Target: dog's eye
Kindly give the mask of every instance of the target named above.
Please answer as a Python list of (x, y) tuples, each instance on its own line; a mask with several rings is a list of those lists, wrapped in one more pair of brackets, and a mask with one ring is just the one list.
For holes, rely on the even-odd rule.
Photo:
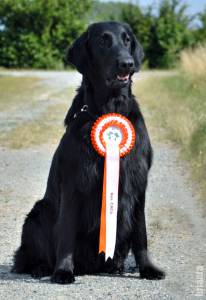
[(127, 36), (125, 39), (125, 44), (126, 46), (130, 46), (130, 42), (131, 42), (129, 37)]
[(130, 37), (124, 32), (122, 35), (122, 38), (124, 43), (126, 47), (130, 47), (131, 43)]
[(99, 44), (102, 48), (105, 44), (105, 41), (103, 37), (102, 36), (99, 40)]
[(126, 43), (130, 43), (130, 38), (128, 37), (126, 37), (125, 41)]
[(100, 37), (98, 42), (100, 47), (105, 47), (110, 48), (112, 44), (112, 39), (110, 35), (106, 33), (105, 33)]

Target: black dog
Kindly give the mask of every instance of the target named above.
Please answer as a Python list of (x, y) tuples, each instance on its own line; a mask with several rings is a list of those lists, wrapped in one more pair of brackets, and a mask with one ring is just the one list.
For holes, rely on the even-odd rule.
[[(83, 75), (82, 83), (65, 119), (66, 131), (54, 155), (50, 171), (46, 192), (44, 198), (36, 203), (26, 219), (23, 228), (21, 246), (15, 253), (13, 271), (19, 273), (28, 273), (35, 277), (39, 277), (51, 275), (51, 281), (62, 284), (74, 282), (74, 274), (88, 274), (102, 272), (122, 272), (124, 261), (131, 249), (135, 257), (142, 278), (153, 279), (160, 279), (165, 277), (164, 272), (155, 267), (149, 259), (147, 251), (147, 238), (144, 211), (148, 172), (152, 161), (152, 151), (146, 127), (138, 105), (131, 93), (131, 77), (133, 73), (139, 71), (143, 53), (142, 48), (134, 36), (129, 26), (115, 22), (102, 22), (90, 26), (87, 31), (79, 37), (68, 51), (67, 58)], [(119, 113), (127, 117), (132, 123), (136, 132), (136, 143), (131, 153), (121, 159), (117, 231), (115, 254), (113, 259), (104, 260), (104, 255), (98, 254), (102, 188), (104, 159), (98, 155), (91, 145), (90, 136), (91, 127), (96, 119), (101, 115), (110, 112)]]

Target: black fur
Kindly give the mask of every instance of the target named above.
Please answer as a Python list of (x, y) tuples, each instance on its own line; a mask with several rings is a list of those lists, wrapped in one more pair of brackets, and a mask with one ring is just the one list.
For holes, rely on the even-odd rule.
[[(164, 272), (160, 270), (150, 262), (147, 251), (147, 240), (144, 209), (145, 205), (145, 193), (147, 185), (147, 179), (152, 160), (152, 150), (144, 120), (137, 103), (131, 92), (131, 77), (134, 72), (139, 70), (141, 61), (143, 57), (143, 51), (128, 25), (112, 22), (92, 24), (74, 43), (67, 53), (67, 60), (75, 66), (83, 75), (82, 83), (65, 119), (66, 130), (54, 155), (49, 175), (46, 192), (44, 198), (36, 203), (26, 219), (23, 228), (21, 246), (15, 253), (13, 271), (19, 273), (28, 273), (35, 277), (51, 275), (51, 281), (63, 284), (72, 283), (76, 274), (88, 274), (102, 272), (122, 272), (124, 261), (130, 249), (134, 254), (142, 278), (153, 279), (160, 279), (164, 277)], [(136, 133), (136, 141), (134, 149), (128, 155), (121, 159), (119, 195), (117, 235), (114, 259), (109, 259), (105, 264), (103, 255), (98, 253), (101, 204), (104, 159), (97, 154), (91, 145), (90, 136), (91, 127), (98, 116), (111, 112), (117, 112), (127, 117), (133, 123)], [(117, 75), (122, 76), (130, 74), (129, 80), (117, 80)], [(82, 105), (88, 105), (88, 111), (81, 112)]]

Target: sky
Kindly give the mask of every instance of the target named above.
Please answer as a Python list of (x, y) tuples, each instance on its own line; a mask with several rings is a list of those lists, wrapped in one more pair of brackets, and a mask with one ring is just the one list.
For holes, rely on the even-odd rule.
[[(187, 3), (189, 7), (188, 8), (188, 13), (190, 14), (194, 14), (203, 11), (204, 7), (206, 7), (206, 0), (182, 0), (182, 3)], [(157, 4), (158, 2), (158, 0), (138, 0), (138, 1), (141, 6), (145, 6), (153, 4)], [(131, 2), (128, 0), (112, 0), (115, 2), (119, 2), (117, 1), (124, 2)], [(138, 2), (136, 1), (130, 1), (133, 2)], [(104, 0), (107, 1), (109, 0)]]
[[(203, 11), (204, 7), (206, 7), (206, 0), (182, 0), (183, 3), (187, 3), (189, 7), (188, 8), (188, 13), (192, 14)], [(151, 4), (155, 2), (155, 3), (159, 3), (158, 2), (157, 0), (156, 1), (152, 0), (139, 0), (140, 5), (144, 6), (148, 6), (146, 5)]]

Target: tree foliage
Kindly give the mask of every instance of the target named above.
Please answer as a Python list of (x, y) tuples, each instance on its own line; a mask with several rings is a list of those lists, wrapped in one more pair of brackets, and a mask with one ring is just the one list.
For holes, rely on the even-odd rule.
[(103, 2), (95, 0), (93, 3), (91, 12), (89, 16), (89, 21), (94, 22), (102, 21), (115, 20), (119, 20), (121, 16), (122, 11), (125, 6), (125, 3), (123, 2), (117, 2), (119, 1), (113, 2), (111, 1)]
[(77, 0), (79, 1), (68, 0), (1, 0), (0, 5), (0, 65), (7, 67), (18, 67), (51, 68), (57, 68), (61, 66), (63, 61), (65, 48), (81, 33), (85, 26), (85, 16), (92, 2), (91, 0)]
[(130, 24), (136, 34), (139, 38), (144, 47), (149, 67), (154, 68), (158, 67), (161, 68), (165, 68), (174, 66), (179, 53), (184, 47), (189, 46), (193, 44), (193, 37), (189, 28), (189, 25), (191, 20), (186, 13), (187, 6), (184, 4), (180, 4), (180, 1), (176, 0), (162, 0), (159, 5), (158, 14), (154, 14), (150, 6), (145, 12), (137, 5), (131, 4), (124, 8), (122, 15), (123, 20)]
[(194, 32), (195, 38), (197, 43), (205, 43), (206, 41), (206, 5), (204, 9), (201, 13), (198, 14), (198, 15), (201, 26), (195, 31)]

